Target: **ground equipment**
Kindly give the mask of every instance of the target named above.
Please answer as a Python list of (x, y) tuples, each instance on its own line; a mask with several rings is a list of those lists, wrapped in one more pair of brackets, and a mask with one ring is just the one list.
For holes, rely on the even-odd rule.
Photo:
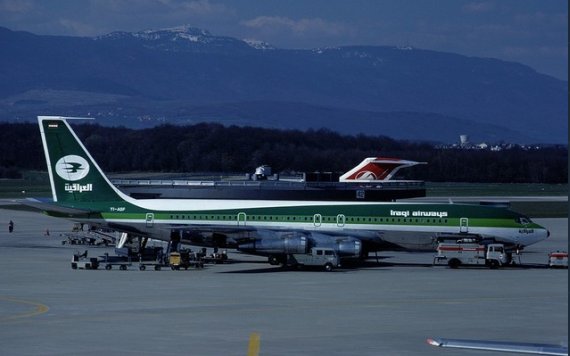
[(437, 247), (437, 253), (434, 258), (434, 264), (447, 263), (450, 268), (456, 268), (462, 265), (480, 265), (489, 267), (495, 269), (508, 264), (508, 258), (503, 244), (493, 243), (485, 244), (481, 244), (473, 240), (459, 240), (455, 242), (440, 242)]
[(333, 248), (321, 248), (315, 247), (310, 249), (310, 253), (306, 254), (289, 254), (287, 260), (287, 265), (296, 266), (321, 266), (327, 271), (332, 271), (333, 269), (341, 266), (339, 257), (336, 252)]

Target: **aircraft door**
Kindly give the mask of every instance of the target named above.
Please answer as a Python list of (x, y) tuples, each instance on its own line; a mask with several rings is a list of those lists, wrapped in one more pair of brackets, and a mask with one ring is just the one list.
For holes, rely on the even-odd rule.
[(460, 233), (468, 233), (469, 229), (468, 228), (468, 218), (460, 218)]
[(154, 214), (152, 213), (147, 213), (146, 216), (145, 220), (146, 222), (146, 227), (148, 228), (152, 228), (154, 224)]
[(314, 220), (313, 218), (314, 226), (316, 227), (320, 227), (322, 223), (322, 215), (320, 214), (314, 214)]
[(241, 212), (237, 214), (237, 225), (240, 226), (245, 226), (246, 224), (247, 216), (245, 212)]
[(337, 227), (344, 227), (346, 220), (345, 215), (342, 214), (338, 214), (337, 217)]

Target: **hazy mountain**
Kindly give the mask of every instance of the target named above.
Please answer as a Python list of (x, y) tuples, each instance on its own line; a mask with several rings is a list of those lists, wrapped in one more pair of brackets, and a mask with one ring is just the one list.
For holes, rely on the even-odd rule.
[(358, 46), (304, 50), (276, 49), (265, 43), (213, 35), (203, 30), (184, 26), (179, 28), (131, 33), (117, 32), (94, 38), (42, 36), (0, 28), (0, 120), (32, 120), (39, 114), (95, 116), (106, 124), (136, 127), (163, 122), (180, 122), (215, 121), (232, 124), (303, 129), (325, 127), (345, 133), (363, 133), (413, 139), (456, 141), (459, 134), (469, 134), (474, 141), (497, 141), (567, 143), (568, 90), (567, 82), (543, 75), (524, 65), (487, 58), (468, 57), (455, 54), (407, 48)]

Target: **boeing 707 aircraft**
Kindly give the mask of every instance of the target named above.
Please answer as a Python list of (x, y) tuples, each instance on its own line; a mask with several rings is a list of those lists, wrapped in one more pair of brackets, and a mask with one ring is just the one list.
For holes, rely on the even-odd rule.
[(439, 238), (475, 237), (481, 240), (502, 242), (512, 251), (538, 242), (548, 237), (548, 231), (525, 216), (505, 208), (472, 204), (435, 204), (431, 203), (280, 200), (196, 199), (134, 199), (113, 186), (69, 125), (69, 118), (53, 116), (39, 116), (38, 120), (50, 179), (53, 201), (36, 205), (49, 215), (120, 231), (132, 238), (148, 238), (207, 246), (232, 247), (247, 253), (266, 256), (272, 264), (283, 263), (288, 254), (308, 252), (311, 247), (333, 247), (341, 257), (350, 258), (366, 257), (368, 253), (388, 248), (434, 249), (434, 242)]

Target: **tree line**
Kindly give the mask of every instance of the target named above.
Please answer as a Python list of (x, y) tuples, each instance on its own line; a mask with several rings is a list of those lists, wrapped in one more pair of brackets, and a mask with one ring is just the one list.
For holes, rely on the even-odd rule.
[[(270, 164), (275, 172), (346, 172), (366, 157), (383, 156), (420, 161), (429, 163), (400, 171), (399, 178), (443, 182), (545, 183), (568, 183), (568, 146), (551, 146), (528, 150), (518, 147), (502, 151), (449, 149), (437, 148), (433, 143), (401, 141), (386, 137), (361, 135), (353, 136), (343, 135), (326, 129), (303, 131), (230, 126), (212, 123), (201, 123), (194, 125), (184, 126), (164, 125), (142, 130), (86, 124), (74, 125), (74, 129), (104, 171), (111, 173), (139, 171), (164, 172), (253, 172), (258, 165)], [(47, 170), (38, 125), (25, 122), (21, 124), (5, 123), (0, 125), (0, 178), (18, 178), (24, 170)]]

